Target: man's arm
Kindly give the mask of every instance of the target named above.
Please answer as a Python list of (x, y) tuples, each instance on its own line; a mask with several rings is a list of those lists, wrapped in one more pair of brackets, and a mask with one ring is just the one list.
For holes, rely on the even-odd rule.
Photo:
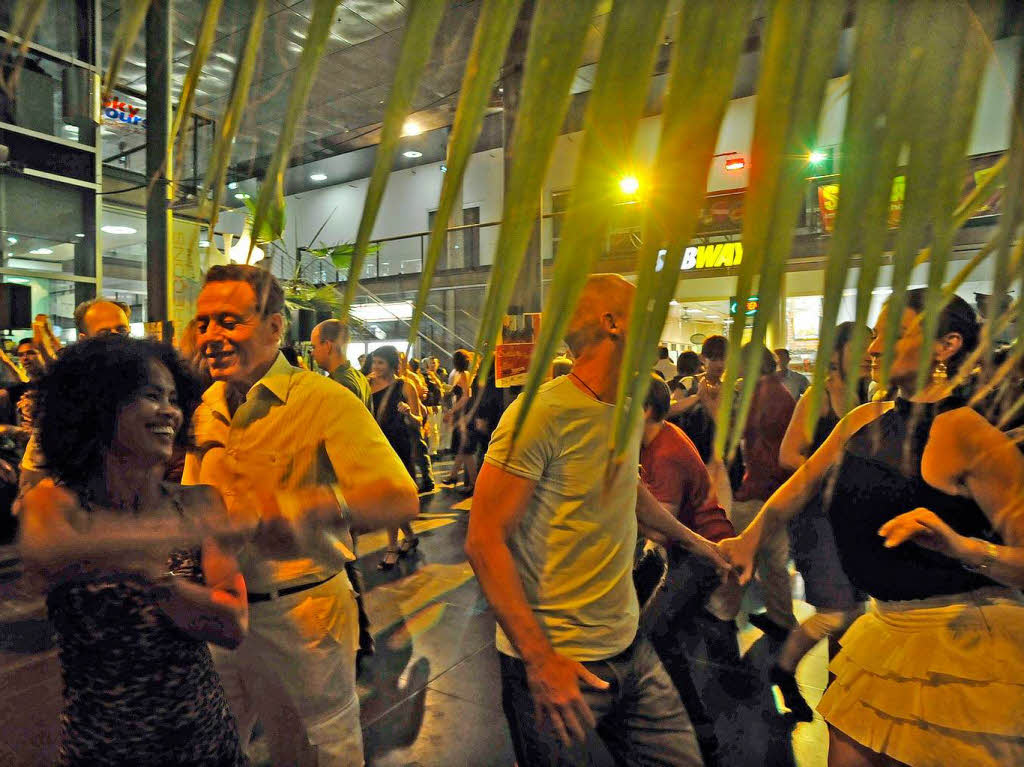
[(638, 480), (638, 490), (636, 506), (637, 519), (642, 533), (656, 540), (661, 539), (671, 543), (676, 543), (690, 552), (711, 562), (723, 577), (730, 571), (730, 565), (718, 550), (717, 546), (694, 532), (680, 522), (652, 495), (643, 482)]
[(556, 653), (530, 608), (508, 542), (524, 514), (537, 482), (518, 476), (485, 462), (478, 476), (464, 549), (487, 599), (493, 608), (499, 623), (526, 665), (529, 685), (539, 712), (549, 718), (564, 742), (568, 742), (570, 733), (581, 742), (585, 737), (581, 722), (594, 728), (595, 720), (579, 689), (580, 681), (604, 690), (608, 684), (591, 674), (579, 663)]

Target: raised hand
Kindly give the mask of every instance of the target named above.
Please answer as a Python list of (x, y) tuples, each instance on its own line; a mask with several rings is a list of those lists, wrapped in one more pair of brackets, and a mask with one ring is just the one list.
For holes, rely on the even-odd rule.
[(917, 508), (889, 520), (879, 529), (878, 534), (885, 539), (884, 547), (893, 548), (909, 541), (928, 549), (936, 551), (955, 559), (961, 559), (969, 552), (968, 538), (957, 533), (933, 512), (924, 508)]

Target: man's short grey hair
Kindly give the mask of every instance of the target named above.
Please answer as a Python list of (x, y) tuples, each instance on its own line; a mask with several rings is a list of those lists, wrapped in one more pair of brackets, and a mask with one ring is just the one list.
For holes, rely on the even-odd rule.
[(107, 303), (116, 306), (122, 310), (129, 321), (131, 317), (131, 307), (124, 302), (104, 297), (97, 297), (80, 303), (76, 308), (74, 314), (74, 320), (77, 332), (84, 335), (88, 333), (85, 323), (85, 317), (90, 308), (98, 304)]
[(329, 319), (320, 323), (317, 327), (319, 330), (319, 337), (321, 342), (326, 341), (337, 343), (343, 346), (347, 346), (350, 342), (350, 331), (348, 326), (344, 323), (337, 319)]

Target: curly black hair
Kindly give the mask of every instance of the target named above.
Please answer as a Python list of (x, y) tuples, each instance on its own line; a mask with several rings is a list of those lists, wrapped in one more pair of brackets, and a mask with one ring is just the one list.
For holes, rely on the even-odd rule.
[(176, 437), (176, 444), (183, 447), (188, 445), (191, 417), (200, 400), (201, 390), (199, 382), (175, 349), (168, 344), (116, 335), (107, 335), (78, 342), (66, 347), (39, 383), (39, 438), (49, 474), (56, 480), (72, 488), (81, 489), (94, 477), (102, 472), (104, 456), (113, 441), (119, 413), (150, 380), (150, 362), (162, 364), (170, 373), (176, 386), (178, 402), (183, 414), (182, 425)]

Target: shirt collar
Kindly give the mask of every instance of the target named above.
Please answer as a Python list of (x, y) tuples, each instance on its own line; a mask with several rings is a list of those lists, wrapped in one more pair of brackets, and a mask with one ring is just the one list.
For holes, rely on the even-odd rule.
[[(281, 402), (286, 403), (292, 375), (298, 370), (292, 367), (283, 354), (279, 352), (274, 362), (268, 371), (251, 387), (246, 396), (246, 401), (262, 386)], [(223, 381), (214, 383), (204, 394), (202, 400), (214, 410), (230, 420), (230, 410), (227, 400), (227, 384)]]

